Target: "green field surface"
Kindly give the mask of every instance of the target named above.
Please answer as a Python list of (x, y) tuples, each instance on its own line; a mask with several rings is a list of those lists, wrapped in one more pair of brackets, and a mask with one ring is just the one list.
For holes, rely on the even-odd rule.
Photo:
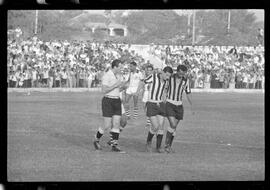
[[(264, 94), (226, 93), (193, 93), (193, 99), (195, 115), (191, 114), (190, 108), (185, 98), (184, 103), (185, 110), (184, 119), (178, 126), (173, 146), (176, 152), (172, 154), (149, 153), (145, 151), (146, 138), (148, 130), (145, 126), (146, 122), (145, 113), (140, 102), (139, 116), (137, 120), (131, 119), (125, 129), (120, 135), (119, 142), (121, 148), (126, 151), (126, 155), (112, 152), (106, 143), (109, 139), (108, 130), (101, 140), (103, 151), (96, 151), (93, 146), (94, 136), (99, 126), (103, 124), (101, 113), (101, 102), (102, 94), (98, 92), (32, 92), (30, 96), (25, 93), (12, 92), (8, 94), (8, 115), (7, 136), (8, 140), (7, 167), (8, 181), (12, 182), (23, 181), (250, 181), (265, 180), (265, 133)], [(161, 145), (164, 146), (165, 135)], [(169, 126), (166, 119), (165, 127)], [(155, 136), (152, 142), (155, 146)]]

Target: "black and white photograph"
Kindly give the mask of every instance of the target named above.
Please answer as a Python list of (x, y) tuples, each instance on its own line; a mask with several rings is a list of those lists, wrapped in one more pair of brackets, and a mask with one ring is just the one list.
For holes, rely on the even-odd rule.
[(265, 64), (264, 9), (75, 9), (47, 9), (33, 9), (15, 10), (9, 9), (7, 13), (7, 166), (7, 182), (100, 182), (105, 181), (116, 182), (215, 181), (265, 181)]

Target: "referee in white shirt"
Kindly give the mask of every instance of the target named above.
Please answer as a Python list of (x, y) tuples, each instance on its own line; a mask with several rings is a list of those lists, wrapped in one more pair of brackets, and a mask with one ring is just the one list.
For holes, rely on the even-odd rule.
[(101, 150), (101, 147), (99, 142), (106, 129), (111, 129), (112, 143), (112, 151), (117, 152), (123, 153), (125, 152), (121, 150), (118, 145), (118, 141), (120, 130), (120, 121), (122, 113), (121, 107), (120, 92), (120, 88), (121, 88), (126, 85), (126, 82), (121, 82), (121, 79), (116, 77), (121, 71), (121, 65), (122, 65), (120, 60), (114, 60), (111, 65), (111, 68), (103, 75), (102, 82), (102, 91), (104, 94), (104, 96), (102, 100), (102, 112), (104, 119), (104, 125), (99, 127), (99, 128), (96, 134), (94, 142), (94, 146), (96, 150)]

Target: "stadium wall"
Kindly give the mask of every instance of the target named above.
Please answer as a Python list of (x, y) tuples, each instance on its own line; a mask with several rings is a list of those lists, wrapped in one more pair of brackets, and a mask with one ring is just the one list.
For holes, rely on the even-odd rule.
[[(8, 88), (8, 93), (15, 92), (101, 92), (101, 88), (61, 88), (27, 88), (29, 89), (21, 88)], [(225, 93), (229, 92), (240, 93), (264, 93), (264, 89), (191, 89), (191, 91), (195, 93), (199, 92), (212, 93)]]

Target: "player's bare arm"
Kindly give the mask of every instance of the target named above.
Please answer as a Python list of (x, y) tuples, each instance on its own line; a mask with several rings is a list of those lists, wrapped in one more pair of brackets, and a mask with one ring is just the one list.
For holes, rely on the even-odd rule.
[(192, 97), (191, 93), (187, 94), (186, 95), (187, 99), (190, 105), (190, 108), (193, 115), (196, 113), (193, 111), (192, 101)]

